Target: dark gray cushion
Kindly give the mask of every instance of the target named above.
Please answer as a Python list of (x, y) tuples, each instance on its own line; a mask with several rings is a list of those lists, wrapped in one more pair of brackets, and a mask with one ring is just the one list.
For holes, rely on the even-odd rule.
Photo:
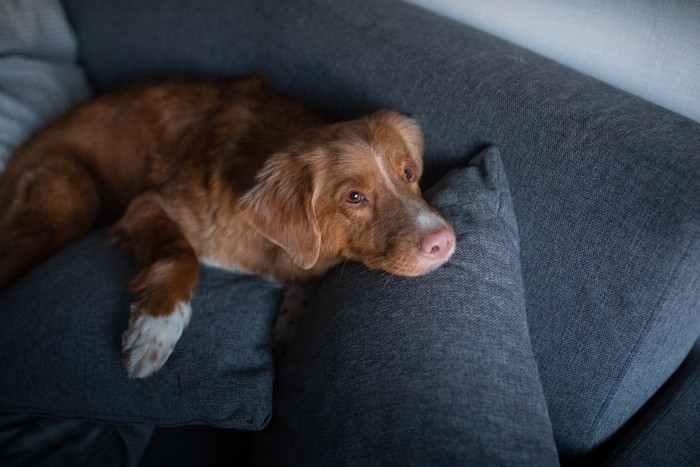
[(230, 273), (218, 269), (204, 268), (192, 301), (193, 315), (190, 323), (165, 366), (150, 378), (130, 380), (121, 361), (120, 336), (127, 326), (131, 298), (126, 286), (135, 270), (121, 248), (107, 245), (102, 235), (97, 233), (87, 239), (70, 245), (5, 292), (0, 298), (0, 411), (29, 414), (58, 416), (117, 423), (145, 423), (166, 426), (204, 423), (226, 428), (261, 429), (267, 422), (271, 414), (272, 386), (271, 328), (280, 300), (279, 290), (258, 278)]
[(155, 427), (146, 425), (112, 425), (67, 419), (58, 419), (11, 414), (0, 414), (0, 465), (7, 466), (55, 467), (59, 466), (137, 467), (146, 447), (151, 439)]
[(557, 465), (557, 455), (540, 381), (529, 340), (519, 259), (518, 233), (503, 166), (496, 148), (489, 148), (465, 169), (452, 172), (427, 196), (435, 207), (453, 223), (457, 234), (457, 250), (446, 266), (419, 278), (397, 278), (349, 264), (337, 269), (326, 278), (300, 325), (298, 335), (280, 366), (271, 425), (254, 436), (253, 462), (266, 465)]

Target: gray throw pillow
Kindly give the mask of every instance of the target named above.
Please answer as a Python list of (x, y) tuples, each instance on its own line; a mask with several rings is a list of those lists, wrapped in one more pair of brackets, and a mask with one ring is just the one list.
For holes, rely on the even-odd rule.
[(299, 332), (286, 357), (280, 363), (272, 421), (264, 431), (254, 434), (253, 461), (263, 465), (557, 465), (557, 454), (539, 376), (530, 345), (520, 268), (518, 231), (504, 170), (497, 148), (490, 147), (472, 161), (467, 168), (450, 173), (425, 196), (444, 215), (453, 222), (457, 235), (457, 251), (446, 265), (424, 276), (413, 278), (392, 277), (351, 263), (336, 269), (324, 281), (299, 326)]
[(77, 103), (90, 97), (92, 93), (83, 68), (77, 65), (78, 45), (59, 0), (0, 1), (0, 173), (4, 168), (7, 160), (14, 149), (49, 120)]
[(127, 326), (131, 297), (126, 285), (134, 272), (133, 266), (121, 248), (107, 245), (101, 233), (96, 233), (87, 239), (70, 245), (26, 276), (0, 296), (0, 411), (36, 415), (58, 416), (113, 423), (144, 423), (165, 426), (189, 424), (209, 424), (223, 428), (259, 429), (265, 426), (271, 414), (273, 369), (271, 346), (271, 330), (280, 300), (280, 291), (260, 278), (204, 267), (192, 301), (193, 317), (166, 366), (147, 379), (130, 379), (121, 361), (120, 336)]

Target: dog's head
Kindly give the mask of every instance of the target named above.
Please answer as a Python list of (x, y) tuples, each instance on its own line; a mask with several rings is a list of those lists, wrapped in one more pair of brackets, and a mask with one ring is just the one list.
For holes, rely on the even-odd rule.
[(361, 262), (370, 268), (404, 276), (421, 275), (439, 266), (449, 259), (455, 249), (455, 236), (452, 228), (421, 196), (418, 181), (422, 172), (423, 139), (419, 128), (414, 120), (396, 113), (383, 111), (354, 121), (336, 124), (310, 131), (286, 150), (272, 157), (258, 175), (256, 185), (240, 200), (243, 217), (262, 234), (286, 250), (297, 265), (305, 269), (311, 268), (320, 260), (348, 259)]

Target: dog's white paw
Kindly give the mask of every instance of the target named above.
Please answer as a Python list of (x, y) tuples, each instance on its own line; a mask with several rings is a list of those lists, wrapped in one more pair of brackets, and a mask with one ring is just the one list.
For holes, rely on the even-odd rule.
[(191, 316), (191, 307), (189, 303), (178, 302), (172, 313), (166, 316), (152, 316), (145, 314), (141, 314), (130, 321), (128, 329), (122, 334), (122, 347), (124, 363), (130, 377), (143, 378), (150, 375), (162, 367), (171, 354), (183, 331), (188, 324)]

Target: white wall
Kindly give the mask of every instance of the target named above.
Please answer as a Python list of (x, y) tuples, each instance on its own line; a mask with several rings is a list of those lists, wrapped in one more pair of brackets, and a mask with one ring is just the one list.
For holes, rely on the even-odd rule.
[(409, 0), (409, 1), (518, 44), (637, 95), (696, 120), (700, 122), (700, 0), (434, 0)]

